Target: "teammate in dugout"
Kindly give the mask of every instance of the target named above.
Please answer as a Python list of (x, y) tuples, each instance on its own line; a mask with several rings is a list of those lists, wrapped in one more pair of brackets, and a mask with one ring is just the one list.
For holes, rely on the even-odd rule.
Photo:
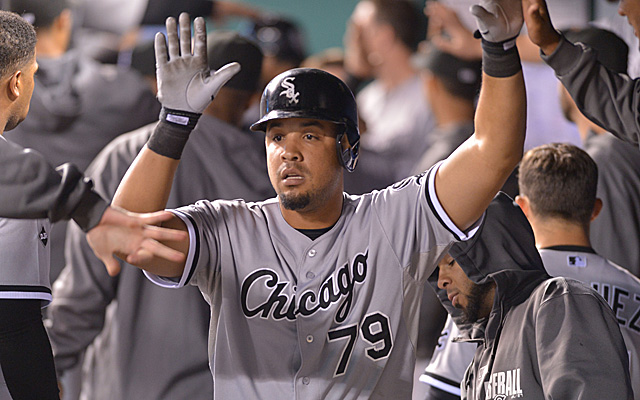
[[(343, 192), (343, 170), (356, 168), (359, 136), (354, 96), (340, 79), (315, 69), (293, 69), (274, 78), (262, 94), (261, 118), (252, 129), (266, 131), (267, 170), (278, 197), (260, 202), (205, 200), (173, 211), (176, 217), (162, 225), (189, 231), (189, 242), (165, 242), (186, 254), (186, 262), (136, 262), (155, 283), (170, 287), (197, 285), (212, 308), (209, 354), (216, 398), (411, 398), (420, 296), (429, 275), (452, 243), (472, 237), (487, 206), (521, 158), (525, 131), (525, 92), (518, 53), (513, 43), (523, 23), (520, 2), (498, 0), (475, 7), (484, 47), (484, 81), (478, 104), (475, 134), (447, 159), (420, 175), (410, 177), (387, 189), (355, 197)], [(178, 25), (173, 17), (167, 20), (168, 51), (163, 34), (156, 35), (159, 95), (163, 110), (159, 124), (125, 176), (114, 197), (114, 204), (133, 211), (163, 210), (184, 143), (203, 109), (239, 66), (232, 63), (212, 73), (206, 69), (206, 40), (204, 19), (195, 18), (195, 40), (192, 54), (189, 15), (181, 14)]]
[[(470, 362), (461, 383), (461, 398), (466, 400), (505, 399), (602, 399), (633, 400), (628, 353), (616, 317), (607, 303), (595, 290), (578, 280), (562, 277), (550, 278), (535, 245), (534, 234), (522, 210), (505, 193), (500, 193), (487, 209), (484, 222), (474, 237), (467, 241), (454, 244), (429, 281), (437, 289), (439, 298), (463, 334), (459, 341), (476, 344), (475, 354), (461, 357)], [(558, 258), (543, 252), (544, 261), (559, 265)], [(451, 399), (444, 392), (428, 398)], [(458, 343), (446, 343), (456, 348)]]
[(2, 136), (3, 132), (14, 128), (27, 117), (37, 66), (35, 55), (36, 34), (32, 26), (15, 13), (0, 11), (0, 115), (0, 234), (2, 247), (0, 262), (0, 363), (7, 386), (14, 399), (58, 399), (58, 389), (50, 346), (42, 321), (41, 308), (51, 302), (48, 235), (52, 221), (72, 218), (87, 232), (94, 251), (103, 262), (110, 264), (115, 261), (112, 254), (117, 250), (124, 258), (139, 259), (153, 255), (179, 260), (184, 256), (159, 244), (154, 239), (178, 239), (185, 235), (181, 232), (170, 232), (146, 226), (167, 219), (165, 213), (143, 216), (127, 213), (110, 206), (92, 190), (92, 185), (73, 165), (64, 165), (56, 171), (36, 152), (24, 149), (8, 141)]

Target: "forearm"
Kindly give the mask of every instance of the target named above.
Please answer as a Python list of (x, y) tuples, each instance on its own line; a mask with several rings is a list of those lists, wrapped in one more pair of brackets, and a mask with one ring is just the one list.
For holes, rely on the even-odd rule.
[(508, 77), (498, 78), (483, 74), (483, 82), (475, 118), (476, 131), (473, 136), (460, 146), (441, 166), (436, 177), (436, 188), (438, 197), (448, 215), (459, 228), (464, 230), (470, 227), (482, 214), (522, 157), (526, 126), (526, 99), (522, 71)]
[[(114, 196), (113, 204), (130, 211), (139, 212), (150, 212), (163, 210), (166, 206), (170, 193), (175, 172), (179, 164), (179, 159), (164, 156), (149, 148), (148, 143), (140, 152), (126, 173)], [(160, 122), (152, 136), (158, 134), (157, 130), (167, 126), (167, 122)]]
[(595, 53), (591, 50), (578, 45), (572, 44), (563, 38), (553, 53), (542, 56), (543, 60), (555, 70), (557, 76), (574, 100), (577, 106), (584, 115), (598, 125), (612, 133), (621, 139), (638, 145), (640, 141), (640, 95), (638, 91), (640, 87), (640, 80), (633, 80), (626, 75), (613, 72), (609, 70), (597, 61)]

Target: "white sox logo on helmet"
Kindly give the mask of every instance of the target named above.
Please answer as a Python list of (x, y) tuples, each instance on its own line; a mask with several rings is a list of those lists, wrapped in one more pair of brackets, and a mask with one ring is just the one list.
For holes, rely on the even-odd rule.
[[(290, 282), (282, 281), (275, 271), (265, 268), (256, 270), (247, 276), (242, 283), (241, 298), (243, 313), (250, 318), (260, 315), (261, 318), (266, 318), (295, 320), (298, 315), (305, 316), (310, 316), (321, 310), (327, 309), (333, 304), (343, 300), (335, 316), (336, 323), (341, 323), (346, 319), (350, 311), (355, 285), (365, 281), (367, 274), (367, 254), (358, 254), (354, 259), (350, 269), (348, 262), (335, 273), (325, 280), (317, 294), (310, 290), (303, 292), (298, 297), (294, 294), (290, 296), (283, 292)], [(271, 290), (270, 295), (259, 304), (255, 305), (248, 305), (251, 289), (260, 282)], [(252, 298), (258, 297), (255, 294)]]
[(296, 104), (299, 102), (298, 98), (300, 93), (295, 91), (295, 86), (293, 82), (295, 79), (295, 77), (288, 77), (284, 79), (281, 84), (281, 87), (285, 89), (280, 95), (285, 95), (289, 101), (289, 104)]

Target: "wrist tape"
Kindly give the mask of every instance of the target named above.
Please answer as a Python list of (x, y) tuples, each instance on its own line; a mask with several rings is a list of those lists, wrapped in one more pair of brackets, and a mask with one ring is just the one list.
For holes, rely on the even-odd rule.
[[(481, 41), (483, 51), (482, 64), (483, 71), (488, 75), (494, 77), (503, 78), (512, 76), (518, 73), (522, 69), (519, 54), (516, 45), (516, 37), (502, 42), (490, 42), (482, 38)], [(477, 30), (474, 34), (476, 38), (481, 36)]]
[(161, 119), (154, 129), (154, 130), (147, 143), (147, 147), (151, 150), (160, 155), (179, 160), (192, 129), (187, 126), (181, 126)]

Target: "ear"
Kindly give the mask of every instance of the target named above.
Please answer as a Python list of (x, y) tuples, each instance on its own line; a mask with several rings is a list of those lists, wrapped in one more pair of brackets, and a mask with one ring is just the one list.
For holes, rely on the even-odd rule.
[(22, 75), (22, 71), (18, 70), (8, 79), (7, 84), (7, 93), (8, 97), (11, 101), (15, 101), (20, 95), (22, 87), (22, 83), (21, 81)]
[(593, 211), (591, 216), (590, 221), (592, 221), (598, 216), (602, 209), (603, 205), (603, 203), (601, 199), (600, 198), (596, 198), (594, 205)]
[(528, 219), (530, 219), (530, 213), (531, 213), (529, 201), (528, 197), (524, 195), (517, 195), (515, 198), (515, 202), (519, 205), (521, 209), (527, 218)]

